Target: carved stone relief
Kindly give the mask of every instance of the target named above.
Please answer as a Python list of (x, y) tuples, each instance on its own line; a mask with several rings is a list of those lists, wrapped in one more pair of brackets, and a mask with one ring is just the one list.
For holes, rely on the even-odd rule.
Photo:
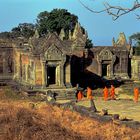
[(97, 57), (97, 59), (100, 63), (102, 60), (110, 60), (114, 62), (115, 62), (115, 60), (116, 56), (111, 53), (111, 51), (105, 48), (105, 49), (102, 50)]
[(60, 50), (54, 45), (53, 45), (49, 48), (48, 49), (45, 53), (45, 56), (46, 60), (62, 60), (63, 55), (61, 51), (62, 50)]

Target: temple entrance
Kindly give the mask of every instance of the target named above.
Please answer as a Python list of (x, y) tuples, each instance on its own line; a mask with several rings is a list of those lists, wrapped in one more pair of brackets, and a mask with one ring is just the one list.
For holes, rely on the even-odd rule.
[(47, 69), (47, 81), (48, 85), (52, 85), (56, 84), (56, 67), (54, 66), (49, 66)]
[(103, 78), (105, 76), (107, 76), (107, 68), (108, 64), (102, 64), (102, 74)]
[(102, 64), (102, 77), (109, 77), (110, 75), (110, 64)]

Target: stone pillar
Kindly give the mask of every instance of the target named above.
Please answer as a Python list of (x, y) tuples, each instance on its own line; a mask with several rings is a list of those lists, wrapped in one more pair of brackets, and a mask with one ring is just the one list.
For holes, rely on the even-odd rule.
[(61, 64), (60, 67), (60, 86), (64, 87), (64, 64)]
[(56, 85), (59, 86), (60, 86), (60, 65), (57, 65), (56, 68)]
[(27, 83), (28, 79), (28, 65), (26, 63), (25, 68), (25, 80)]
[(98, 64), (98, 75), (101, 76), (102, 76), (102, 63), (100, 61)]
[(113, 64), (113, 62), (111, 62), (110, 67), (110, 76), (111, 78), (114, 77)]
[(42, 61), (42, 88), (45, 88), (46, 86), (46, 62), (44, 61)]
[(6, 60), (7, 59), (3, 58), (3, 73), (4, 75), (8, 73), (7, 69), (6, 68)]

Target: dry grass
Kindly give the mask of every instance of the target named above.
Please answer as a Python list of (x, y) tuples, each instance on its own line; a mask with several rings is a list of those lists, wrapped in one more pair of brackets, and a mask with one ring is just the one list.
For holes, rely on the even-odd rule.
[(30, 139), (37, 140), (47, 140), (45, 139), (53, 140), (57, 140), (55, 139), (62, 140), (80, 140), (82, 139), (87, 140), (85, 139), (92, 140), (94, 139), (99, 140), (126, 140), (124, 139), (138, 140), (140, 139), (140, 135), (139, 133), (140, 129), (134, 129), (128, 128), (125, 126), (119, 126), (112, 123), (113, 122), (107, 123), (99, 122), (95, 120), (82, 116), (76, 112), (72, 112), (68, 110), (62, 110), (62, 109), (55, 106), (45, 105), (40, 105), (37, 107), (33, 109), (30, 108), (29, 102), (23, 103), (25, 102), (17, 101), (15, 102), (10, 102), (10, 104), (5, 102), (0, 102), (0, 140), (32, 140)]
[(104, 122), (100, 122), (84, 116), (82, 116), (78, 113), (67, 110), (64, 110), (55, 106), (47, 105), (43, 103), (38, 102), (34, 103), (27, 100), (12, 100), (11, 95), (10, 97), (8, 92), (6, 95), (8, 94), (9, 95), (5, 97), (5, 91), (1, 90), (0, 93), (1, 98), (0, 103), (0, 140), (57, 140), (112, 140), (140, 140), (140, 128), (134, 129), (135, 128), (132, 129), (122, 125), (115, 125), (114, 123), (110, 122), (106, 123)]

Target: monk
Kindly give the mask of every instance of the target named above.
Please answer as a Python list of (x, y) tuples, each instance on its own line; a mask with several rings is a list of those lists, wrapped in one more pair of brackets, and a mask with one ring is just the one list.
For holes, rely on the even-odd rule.
[(111, 84), (110, 96), (113, 101), (115, 98), (115, 87), (112, 85)]
[(107, 101), (108, 99), (108, 90), (106, 86), (105, 87), (103, 90), (104, 97), (104, 101)]
[(137, 87), (135, 88), (134, 89), (134, 102), (138, 102), (139, 91)]
[(82, 91), (79, 91), (77, 95), (77, 99), (78, 101), (82, 99), (83, 98), (83, 94)]
[(93, 98), (92, 95), (92, 91), (90, 87), (87, 87), (87, 99), (92, 99)]

